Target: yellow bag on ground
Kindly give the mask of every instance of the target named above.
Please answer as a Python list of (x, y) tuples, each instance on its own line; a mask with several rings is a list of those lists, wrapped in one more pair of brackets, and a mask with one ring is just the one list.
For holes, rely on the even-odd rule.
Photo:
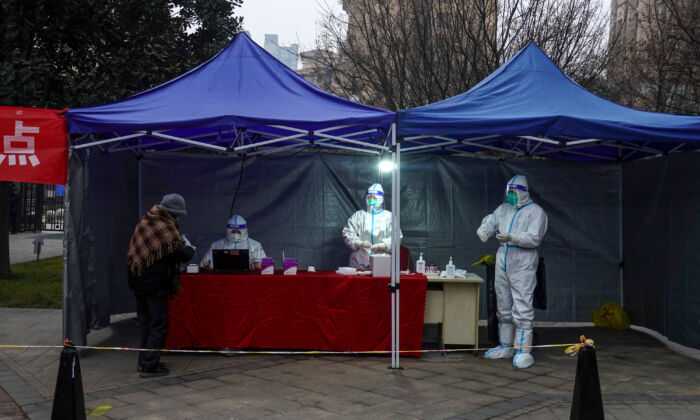
[(630, 328), (630, 320), (628, 314), (615, 302), (606, 302), (598, 309), (593, 312), (593, 322), (595, 326), (609, 328), (617, 330), (625, 330)]

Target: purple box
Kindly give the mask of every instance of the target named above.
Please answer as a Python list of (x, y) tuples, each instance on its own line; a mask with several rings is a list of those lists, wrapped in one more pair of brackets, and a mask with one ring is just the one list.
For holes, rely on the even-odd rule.
[(261, 274), (273, 274), (274, 272), (274, 262), (273, 258), (266, 257), (261, 259)]
[(297, 271), (298, 263), (297, 265), (297, 260), (293, 258), (285, 258), (284, 261), (283, 266), (284, 274), (289, 275), (295, 275)]

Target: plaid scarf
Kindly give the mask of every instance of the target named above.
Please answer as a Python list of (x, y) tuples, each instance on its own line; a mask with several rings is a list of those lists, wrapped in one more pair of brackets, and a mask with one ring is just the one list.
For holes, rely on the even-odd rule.
[[(127, 264), (130, 272), (137, 277), (141, 276), (144, 270), (160, 259), (184, 247), (175, 219), (171, 214), (155, 205), (140, 219), (135, 229), (130, 242), (127, 257)], [(176, 277), (174, 286), (180, 281)], [(179, 269), (174, 271), (178, 273)]]

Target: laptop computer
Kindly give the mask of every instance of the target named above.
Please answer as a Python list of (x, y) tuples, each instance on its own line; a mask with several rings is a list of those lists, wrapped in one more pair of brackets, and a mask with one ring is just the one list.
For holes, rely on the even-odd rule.
[(249, 249), (213, 249), (212, 254), (213, 270), (216, 272), (232, 272), (249, 271)]

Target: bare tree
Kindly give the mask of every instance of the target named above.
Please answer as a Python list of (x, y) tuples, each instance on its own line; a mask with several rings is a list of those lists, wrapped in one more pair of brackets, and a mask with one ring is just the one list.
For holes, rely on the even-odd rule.
[(334, 76), (329, 88), (333, 93), (369, 104), (393, 110), (418, 106), (444, 99), (466, 91), (484, 78), (530, 41), (535, 41), (565, 71), (585, 87), (597, 86), (603, 77), (609, 58), (607, 18), (598, 0), (356, 0), (346, 0), (342, 2), (343, 11), (326, 3), (323, 29), (317, 41), (317, 49), (326, 53), (317, 55), (316, 68)]
[(619, 57), (610, 73), (612, 82), (620, 91), (620, 100), (628, 105), (651, 111), (687, 114), (700, 114), (700, 2), (693, 0), (647, 0), (639, 3), (638, 9), (633, 10), (634, 18), (623, 37), (626, 41), (619, 45), (617, 53)]

